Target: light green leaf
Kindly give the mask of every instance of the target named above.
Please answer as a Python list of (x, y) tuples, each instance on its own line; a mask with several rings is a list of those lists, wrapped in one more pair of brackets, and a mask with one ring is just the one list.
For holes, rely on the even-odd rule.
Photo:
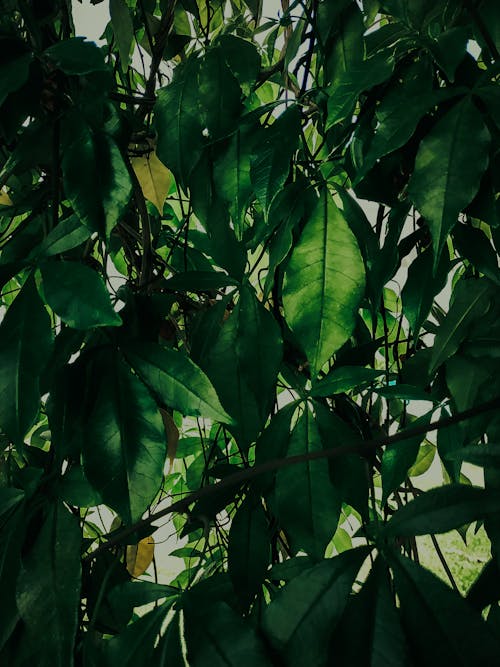
[(74, 648), (79, 615), (81, 566), (80, 562), (81, 534), (77, 519), (60, 503), (51, 507), (28, 554), (23, 557), (22, 567), (18, 581), (16, 598), (20, 615), (25, 624), (27, 632), (26, 642), (33, 655), (34, 664), (44, 667), (69, 667), (73, 666)]
[(49, 358), (52, 347), (52, 335), (50, 318), (38, 294), (32, 277), (29, 277), (18, 295), (8, 309), (0, 326), (0, 427), (16, 445), (20, 445), (38, 413), (40, 398), (39, 378)]
[(130, 198), (132, 187), (128, 171), (120, 151), (114, 140), (105, 134), (94, 131), (75, 113), (68, 116), (64, 123), (64, 129), (67, 139), (62, 161), (63, 181), (66, 194), (81, 221), (92, 231), (97, 231), (102, 237), (109, 238), (111, 232), (119, 220)]
[(495, 491), (488, 491), (477, 487), (455, 484), (432, 489), (423, 493), (396, 511), (384, 528), (384, 535), (396, 537), (423, 535), (439, 533), (444, 533), (476, 520), (482, 519), (500, 512), (500, 499)]
[(481, 617), (461, 596), (453, 591), (443, 582), (421, 566), (400, 555), (394, 555), (389, 561), (394, 574), (396, 592), (400, 601), (400, 607), (406, 634), (411, 648), (412, 658), (416, 663), (430, 667), (442, 667), (446, 665), (460, 665), (464, 667), (475, 667), (479, 664), (493, 665), (497, 662), (500, 648)]
[(326, 664), (329, 637), (344, 610), (356, 576), (369, 551), (365, 546), (357, 549), (349, 550), (334, 558), (325, 560), (298, 575), (278, 595), (267, 608), (264, 614), (263, 625), (266, 634), (274, 647), (284, 655), (288, 667), (320, 666)]
[(86, 476), (108, 505), (117, 511), (125, 523), (137, 521), (152, 502), (161, 485), (167, 446), (163, 423), (155, 402), (139, 378), (133, 374), (116, 353), (110, 349), (96, 355), (91, 365), (88, 382), (93, 400), (84, 427), (83, 463)]
[(109, 5), (110, 16), (114, 34), (119, 53), (122, 71), (126, 72), (130, 61), (130, 51), (134, 35), (134, 29), (128, 6), (125, 0), (110, 0)]
[(490, 305), (490, 284), (486, 279), (470, 280), (462, 278), (456, 286), (453, 295), (453, 301), (445, 319), (440, 326), (435, 337), (430, 367), (430, 375), (447, 359), (455, 353), (467, 334), (468, 329), (473, 322), (485, 314)]
[[(490, 137), (480, 113), (470, 98), (465, 98), (444, 115), (422, 141), (417, 152), (414, 171), (408, 186), (408, 195), (429, 226), (432, 237), (435, 256), (434, 264), (435, 268), (448, 234), (457, 221), (458, 215), (472, 200), (478, 190), (482, 176), (488, 164), (488, 153)], [(470, 136), (474, 136), (474, 141), (470, 141)]]
[(365, 275), (363, 261), (355, 238), (343, 216), (325, 188), (312, 213), (294, 249), (285, 273), (283, 300), (286, 320), (304, 349), (311, 366), (311, 377), (316, 377), (324, 364), (345, 342), (351, 334), (355, 323), (355, 315), (363, 296)]
[[(288, 534), (295, 554), (300, 548), (317, 559), (322, 558), (326, 547), (336, 529), (341, 507), (341, 498), (334, 488), (330, 479), (328, 463), (327, 459), (318, 459), (279, 469), (276, 476), (276, 511), (282, 525)], [(324, 448), (312, 413), (306, 406), (292, 432), (288, 447), (287, 457), (307, 454), (320, 451)]]
[(310, 394), (315, 397), (327, 397), (332, 395), (346, 392), (355, 389), (359, 389), (372, 383), (378, 378), (386, 372), (382, 370), (376, 370), (359, 366), (342, 366), (338, 368), (335, 368), (320, 380), (314, 382)]
[(129, 344), (124, 348), (126, 357), (134, 370), (148, 387), (153, 391), (161, 402), (187, 415), (203, 416), (226, 423), (230, 423), (231, 419), (221, 405), (218, 396), (209, 379), (195, 363), (182, 353), (153, 343), (142, 342), (135, 345)]
[(58, 262), (54, 261), (45, 263), (41, 266), (40, 271), (42, 278), (43, 295), (47, 303), (66, 324), (76, 329), (88, 329), (99, 326), (120, 326), (122, 322), (121, 318), (113, 309), (108, 292), (100, 276), (93, 270), (79, 262)]

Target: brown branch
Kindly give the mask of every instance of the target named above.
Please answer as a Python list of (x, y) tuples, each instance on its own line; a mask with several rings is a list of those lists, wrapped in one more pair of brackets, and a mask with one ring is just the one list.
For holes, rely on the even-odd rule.
[(352, 444), (269, 461), (263, 464), (239, 471), (214, 484), (200, 488), (182, 499), (157, 512), (126, 527), (121, 530), (91, 553), (86, 555), (82, 560), (92, 560), (101, 552), (114, 546), (133, 533), (172, 513), (185, 513), (194, 502), (230, 487), (240, 485), (266, 473), (272, 472), (285, 467), (314, 460), (335, 458), (347, 454), (372, 455), (378, 448), (399, 442), (458, 423), (500, 407), (500, 396), (470, 409), (440, 419), (427, 425), (421, 425), (408, 428), (393, 435), (365, 441), (360, 440)]

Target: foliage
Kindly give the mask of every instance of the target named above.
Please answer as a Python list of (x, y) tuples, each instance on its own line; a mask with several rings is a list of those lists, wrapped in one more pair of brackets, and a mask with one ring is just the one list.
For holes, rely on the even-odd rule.
[[(500, 19), (495, 0), (281, 0), (281, 7), (257, 0), (109, 0), (110, 19), (99, 45), (75, 34), (70, 1), (2, 0), (0, 18), (0, 422), (2, 453), (0, 461), (0, 663), (11, 666), (211, 665), (315, 667), (330, 665), (494, 665), (500, 659), (500, 449), (500, 373), (499, 246)], [(484, 526), (492, 556), (464, 596), (434, 535), (456, 529), (464, 539)], [(420, 536), (428, 536), (447, 577), (445, 582), (419, 563)], [(470, 462), (484, 470), (484, 481), (467, 479)], [(431, 467), (435, 489), (422, 482)], [(178, 562), (170, 576), (163, 563)]]

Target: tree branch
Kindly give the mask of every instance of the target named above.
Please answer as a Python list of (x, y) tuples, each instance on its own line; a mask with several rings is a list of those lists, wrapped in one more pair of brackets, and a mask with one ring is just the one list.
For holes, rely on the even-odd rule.
[(371, 440), (360, 440), (354, 443), (333, 448), (279, 459), (275, 459), (259, 465), (239, 471), (212, 485), (203, 487), (191, 493), (187, 496), (163, 509), (122, 529), (92, 552), (86, 555), (83, 560), (92, 560), (100, 553), (118, 544), (125, 538), (135, 532), (172, 513), (184, 513), (188, 511), (190, 505), (199, 500), (210, 496), (224, 489), (247, 482), (263, 474), (275, 471), (288, 466), (320, 459), (331, 459), (348, 454), (357, 454), (364, 456), (373, 454), (378, 448), (399, 442), (458, 423), (500, 407), (500, 396), (480, 405), (430, 423), (408, 428), (393, 435)]

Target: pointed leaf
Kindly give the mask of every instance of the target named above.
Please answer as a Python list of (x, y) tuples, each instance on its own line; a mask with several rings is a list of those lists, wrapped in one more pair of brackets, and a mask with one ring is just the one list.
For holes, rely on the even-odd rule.
[(498, 493), (475, 487), (455, 484), (432, 489), (417, 497), (396, 511), (384, 528), (384, 535), (391, 536), (408, 536), (425, 535), (435, 533), (444, 533), (472, 522), (500, 513), (500, 500)]
[(41, 266), (42, 286), (43, 294), (47, 303), (52, 309), (67, 325), (77, 329), (88, 329), (99, 326), (120, 326), (122, 322), (121, 318), (113, 309), (108, 292), (102, 280), (95, 271), (78, 262), (47, 262)]
[(0, 427), (16, 445), (21, 444), (26, 433), (32, 424), (38, 412), (40, 400), (39, 376), (48, 361), (52, 346), (52, 336), (50, 319), (37, 292), (33, 279), (30, 277), (8, 309), (0, 326)]
[(74, 645), (78, 623), (80, 596), (80, 561), (81, 535), (78, 522), (61, 503), (52, 506), (28, 554), (23, 557), (23, 563), (17, 586), (17, 603), (20, 615), (26, 625), (28, 642), (39, 667), (53, 665), (59, 667), (68, 667), (73, 665)]
[(232, 521), (229, 535), (228, 554), (228, 567), (233, 585), (244, 609), (247, 609), (261, 586), (265, 576), (269, 562), (270, 554), (270, 540), (269, 531), (265, 514), (261, 504), (254, 502), (252, 498), (248, 497), (238, 509)]
[(67, 196), (80, 219), (91, 231), (96, 231), (103, 237), (109, 238), (111, 232), (119, 220), (130, 198), (132, 187), (128, 171), (118, 146), (110, 136), (93, 131), (76, 113), (69, 116), (64, 127), (67, 137), (62, 163), (64, 188)]
[(376, 370), (359, 366), (341, 366), (330, 371), (325, 377), (318, 381), (314, 382), (311, 391), (311, 395), (317, 397), (327, 397), (332, 395), (346, 392), (355, 389), (359, 389), (372, 383), (379, 377), (384, 374), (384, 370)]
[(417, 564), (397, 554), (389, 560), (393, 572), (397, 594), (400, 600), (404, 626), (414, 659), (417, 663), (431, 667), (442, 667), (446, 665), (460, 665), (464, 667), (475, 667), (479, 664), (495, 664), (500, 653), (500, 647), (493, 637), (479, 614), (462, 598), (438, 578)]
[(230, 423), (231, 419), (222, 407), (216, 392), (207, 376), (193, 361), (181, 353), (156, 344), (142, 342), (138, 345), (128, 345), (125, 349), (126, 357), (134, 370), (148, 387), (152, 390), (161, 402), (187, 415), (202, 416), (226, 423)]
[(77, 215), (74, 214), (63, 220), (53, 229), (49, 233), (42, 242), (32, 253), (33, 256), (48, 257), (64, 253), (77, 247), (86, 241), (91, 235), (91, 230), (81, 223)]
[(109, 350), (97, 355), (90, 368), (90, 379), (94, 401), (85, 424), (83, 459), (86, 476), (101, 495), (104, 501), (119, 513), (126, 524), (137, 521), (153, 500), (161, 485), (166, 454), (166, 440), (162, 420), (155, 403), (143, 383), (131, 372), (118, 355)]
[[(408, 193), (415, 206), (426, 220), (431, 232), (435, 256), (434, 266), (436, 266), (448, 234), (457, 221), (458, 215), (472, 200), (478, 190), (481, 178), (488, 164), (488, 152), (490, 136), (479, 112), (470, 98), (465, 98), (446, 113), (421, 142), (416, 158), (414, 172), (408, 186)], [(470, 136), (474, 136), (475, 140), (470, 142)]]
[(128, 572), (132, 577), (137, 578), (144, 574), (153, 560), (155, 548), (155, 543), (153, 537), (149, 536), (141, 540), (135, 545), (128, 545), (126, 549), (126, 564)]
[(131, 163), (140, 185), (145, 198), (154, 204), (161, 216), (163, 213), (163, 206), (172, 181), (172, 177), (171, 173), (159, 159), (154, 151), (141, 157), (136, 157), (131, 159)]
[(110, 0), (109, 7), (111, 22), (116, 43), (118, 47), (122, 71), (126, 72), (130, 61), (130, 51), (134, 35), (134, 29), (129, 9), (125, 0)]
[(104, 51), (91, 41), (86, 41), (85, 37), (75, 37), (70, 39), (59, 41), (54, 44), (45, 51), (45, 55), (53, 61), (57, 68), (70, 75), (84, 75), (93, 72), (104, 71), (108, 68), (104, 60)]
[(319, 667), (325, 665), (329, 636), (342, 615), (357, 574), (369, 551), (365, 546), (357, 549), (349, 550), (334, 558), (325, 560), (300, 574), (289, 583), (270, 604), (264, 614), (264, 631), (275, 648), (279, 650), (284, 656), (288, 667)]
[(343, 344), (350, 336), (354, 327), (356, 312), (364, 293), (364, 268), (362, 258), (355, 238), (329, 193), (325, 189), (311, 215), (293, 252), (286, 270), (283, 291), (283, 299), (286, 319), (303, 347), (311, 366), (311, 376), (315, 377), (325, 363)]
[[(281, 523), (289, 535), (295, 552), (302, 549), (315, 558), (321, 558), (336, 529), (341, 507), (341, 499), (330, 481), (328, 462), (324, 459), (318, 459), (279, 469), (276, 476), (276, 492), (277, 513)], [(287, 457), (321, 451), (323, 447), (314, 418), (309, 409), (305, 408), (292, 432), (287, 453)]]

